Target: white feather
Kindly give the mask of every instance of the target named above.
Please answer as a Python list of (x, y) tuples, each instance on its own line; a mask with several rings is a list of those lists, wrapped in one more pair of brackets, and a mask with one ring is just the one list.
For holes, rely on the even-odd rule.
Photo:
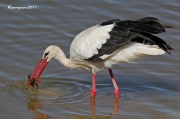
[(147, 45), (139, 43), (135, 43), (131, 42), (133, 43), (129, 43), (121, 47), (115, 52), (111, 58), (112, 59), (108, 59), (105, 63), (105, 67), (109, 67), (108, 68), (112, 67), (113, 64), (117, 64), (119, 62), (126, 62), (131, 63), (136, 60), (140, 58), (141, 56), (146, 55), (158, 55), (165, 54), (165, 51), (159, 48), (159, 46), (155, 45)]
[(114, 26), (114, 24), (110, 24), (112, 25), (101, 26), (97, 25), (90, 28), (78, 34), (73, 41), (70, 48), (70, 57), (75, 60), (82, 59), (87, 59), (93, 56), (94, 55), (98, 54), (98, 50), (96, 49), (99, 49), (103, 46), (101, 45), (107, 42), (107, 41), (110, 37), (109, 33), (112, 29)]

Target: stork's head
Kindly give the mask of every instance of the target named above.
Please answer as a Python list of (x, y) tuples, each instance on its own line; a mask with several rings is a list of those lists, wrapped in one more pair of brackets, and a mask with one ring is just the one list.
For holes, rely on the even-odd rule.
[(35, 69), (33, 73), (28, 76), (28, 82), (27, 84), (31, 86), (31, 87), (33, 86), (37, 86), (38, 88), (38, 80), (43, 71), (46, 67), (49, 62), (53, 59), (56, 58), (58, 51), (60, 48), (54, 45), (50, 45), (52, 46), (47, 47), (44, 52), (42, 58)]
[(49, 46), (45, 49), (45, 50), (43, 54), (42, 59), (46, 59), (47, 62), (51, 61), (52, 59), (56, 58), (57, 55), (60, 50), (61, 49), (57, 46), (53, 45)]

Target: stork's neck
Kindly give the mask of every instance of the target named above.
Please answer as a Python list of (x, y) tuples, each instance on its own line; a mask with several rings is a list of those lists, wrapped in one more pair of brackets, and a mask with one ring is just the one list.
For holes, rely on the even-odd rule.
[(75, 65), (71, 59), (67, 59), (64, 53), (61, 49), (59, 49), (55, 57), (56, 61), (57, 60), (63, 65), (68, 68), (75, 68)]

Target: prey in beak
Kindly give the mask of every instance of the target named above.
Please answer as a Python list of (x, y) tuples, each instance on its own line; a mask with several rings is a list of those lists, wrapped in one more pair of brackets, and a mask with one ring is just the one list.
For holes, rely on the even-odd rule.
[(28, 80), (26, 84), (26, 86), (27, 86), (29, 90), (37, 90), (38, 88), (38, 80), (44, 70), (48, 63), (47, 58), (43, 58), (45, 59), (41, 59), (37, 66), (32, 74), (31, 73), (28, 75), (27, 76)]
[(31, 73), (28, 75), (27, 76), (28, 82), (27, 80), (26, 86), (27, 86), (29, 90), (37, 90), (38, 88), (38, 82), (34, 81), (37, 79), (35, 78), (34, 77), (31, 81), (30, 79)]

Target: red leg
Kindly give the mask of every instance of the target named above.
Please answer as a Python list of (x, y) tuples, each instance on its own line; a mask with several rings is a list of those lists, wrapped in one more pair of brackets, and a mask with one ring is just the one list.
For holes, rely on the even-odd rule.
[(112, 114), (116, 114), (118, 112), (119, 108), (119, 103), (120, 99), (116, 99), (114, 102), (114, 110)]
[(92, 114), (93, 117), (96, 117), (96, 107), (95, 98), (91, 98), (93, 99), (90, 99), (90, 103)]
[(96, 92), (96, 74), (92, 74), (92, 90), (90, 96), (91, 98), (95, 98)]
[(115, 90), (114, 89), (115, 98), (118, 99), (119, 99), (119, 95), (120, 91), (118, 87), (115, 79), (111, 68), (108, 69), (112, 80), (113, 85)]

